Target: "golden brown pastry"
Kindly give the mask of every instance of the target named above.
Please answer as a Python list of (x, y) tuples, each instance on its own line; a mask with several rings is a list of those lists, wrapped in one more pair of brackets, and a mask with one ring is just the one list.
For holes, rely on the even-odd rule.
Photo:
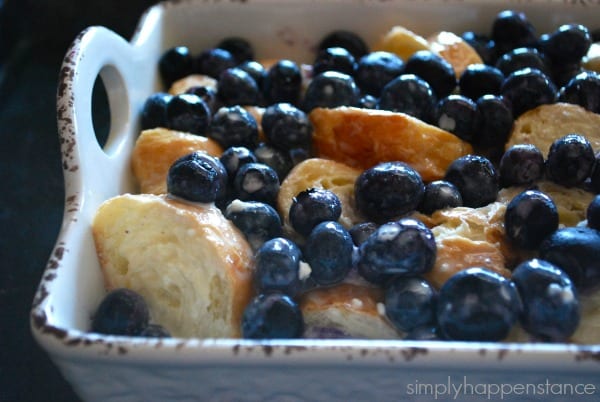
[(193, 204), (175, 200), (163, 195), (123, 195), (108, 200), (102, 204), (95, 216), (92, 227), (95, 244), (107, 290), (124, 287), (134, 290), (142, 295), (148, 304), (153, 321), (161, 324), (175, 337), (240, 337), (241, 315), (252, 294), (251, 278), (254, 264), (252, 250), (241, 233), (214, 205)]
[(446, 31), (442, 31), (433, 35), (428, 38), (429, 44), (432, 51), (438, 54), (453, 66), (457, 79), (459, 78), (467, 67), (472, 64), (479, 64), (483, 63), (482, 59), (474, 48), (459, 36), (451, 32)]
[(395, 54), (405, 61), (414, 53), (421, 50), (430, 50), (430, 46), (428, 42), (425, 38), (402, 26), (394, 26), (382, 37), (380, 41), (375, 47), (376, 50), (389, 52)]

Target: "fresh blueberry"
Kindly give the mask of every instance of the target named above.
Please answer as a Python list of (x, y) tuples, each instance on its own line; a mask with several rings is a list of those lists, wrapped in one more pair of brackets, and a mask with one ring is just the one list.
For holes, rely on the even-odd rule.
[(271, 293), (267, 294), (260, 294), (251, 300), (249, 304), (244, 310), (242, 318), (242, 336), (247, 339), (279, 339), (300, 338), (304, 330), (304, 322), (301, 310), (297, 304), (289, 296), (279, 293)]
[(475, 50), (486, 65), (494, 65), (497, 58), (495, 43), (491, 38), (484, 34), (478, 33), (471, 31), (466, 31), (461, 34), (461, 38)]
[(267, 72), (263, 65), (256, 61), (247, 61), (240, 64), (236, 67), (242, 70), (249, 74), (254, 80), (260, 89), (262, 89), (265, 76)]
[(404, 67), (404, 62), (396, 55), (392, 53), (383, 51), (376, 51), (367, 54), (359, 59), (354, 76), (355, 81), (363, 94), (367, 94), (378, 97), (386, 84), (396, 77), (401, 74)]
[(444, 180), (449, 182), (458, 188), (463, 200), (464, 206), (475, 208), (484, 206), (496, 200), (499, 189), (497, 171), (491, 162), (486, 158), (482, 156), (469, 154), (458, 158), (451, 163), (446, 172)]
[(551, 146), (547, 158), (546, 169), (549, 179), (559, 184), (570, 187), (582, 184), (591, 174), (595, 161), (595, 157), (593, 149), (590, 143), (584, 136), (576, 134), (569, 134), (554, 141)]
[(230, 181), (232, 181), (241, 166), (247, 163), (254, 163), (259, 162), (255, 154), (249, 149), (245, 147), (234, 147), (236, 146), (225, 149), (219, 158), (226, 170)]
[(541, 179), (544, 174), (544, 157), (540, 150), (533, 144), (516, 144), (507, 149), (500, 159), (499, 166), (500, 183), (502, 187), (529, 185)]
[(471, 99), (461, 95), (453, 94), (442, 99), (436, 104), (434, 123), (440, 128), (452, 133), (465, 141), (471, 142), (478, 128), (479, 116), (476, 103)]
[(228, 179), (227, 172), (225, 168), (218, 159), (200, 151), (197, 151), (180, 158), (173, 163), (169, 169), (167, 176), (167, 189), (169, 193), (187, 200), (204, 203), (209, 203), (225, 197)]
[(558, 101), (579, 105), (588, 110), (595, 113), (600, 113), (600, 74), (590, 71), (585, 71), (575, 76), (563, 87), (561, 89), (558, 96)]
[(218, 108), (218, 104), (217, 93), (216, 89), (210, 87), (204, 86), (192, 86), (185, 91), (185, 93), (199, 96), (206, 104), (212, 115)]
[(423, 196), (425, 186), (418, 172), (408, 165), (402, 162), (383, 162), (361, 173), (355, 183), (355, 200), (358, 210), (370, 219), (378, 223), (402, 216), (416, 210)]
[(237, 64), (234, 58), (230, 52), (224, 49), (218, 48), (211, 48), (203, 51), (198, 55), (195, 61), (195, 69), (197, 73), (207, 75), (213, 78), (218, 79), (221, 73), (227, 69), (233, 67)]
[(143, 337), (154, 338), (170, 338), (171, 336), (170, 332), (165, 328), (161, 325), (157, 324), (149, 324), (145, 329), (141, 331), (139, 335)]
[(311, 150), (310, 147), (296, 147), (298, 148), (293, 148), (289, 150), (289, 155), (292, 162), (292, 165), (295, 166), (304, 161), (312, 157), (313, 155)]
[(92, 319), (91, 327), (91, 331), (103, 334), (116, 335), (135, 336), (139, 335), (149, 325), (149, 312), (147, 304), (140, 294), (132, 290), (124, 288), (118, 288), (107, 293), (103, 298)]
[(267, 240), (282, 236), (282, 222), (276, 210), (271, 206), (262, 202), (234, 200), (226, 207), (225, 213), (225, 217), (233, 222), (236, 227), (243, 233), (253, 249), (257, 251)]
[(460, 91), (460, 94), (475, 101), (484, 95), (498, 95), (500, 92), (500, 88), (504, 78), (504, 74), (498, 69), (490, 65), (482, 64), (469, 64), (460, 76), (458, 83)]
[(340, 47), (345, 49), (352, 54), (355, 59), (358, 60), (369, 52), (368, 46), (362, 38), (354, 32), (342, 30), (336, 30), (327, 34), (320, 42), (318, 46), (319, 50), (335, 47)]
[(278, 61), (272, 66), (268, 70), (263, 83), (263, 94), (268, 104), (283, 102), (297, 104), (300, 97), (302, 81), (302, 77), (300, 69), (296, 63), (290, 60), (283, 59)]
[(254, 50), (252, 46), (249, 41), (243, 38), (239, 37), (227, 37), (220, 41), (216, 47), (228, 51), (233, 57), (237, 64), (252, 60), (254, 59)]
[(532, 259), (523, 262), (516, 267), (511, 277), (519, 292), (523, 304), (523, 308), (519, 321), (525, 330), (539, 339), (553, 341), (566, 341), (577, 329), (580, 319), (580, 306), (578, 294), (571, 280), (561, 269), (547, 261), (536, 259)]
[(540, 47), (544, 53), (554, 62), (563, 64), (568, 63), (579, 63), (587, 53), (592, 43), (591, 34), (587, 27), (579, 24), (563, 24), (557, 28), (554, 32), (541, 36), (540, 41)]
[[(586, 71), (583, 67), (581, 63), (556, 63), (551, 65), (551, 77), (554, 83), (557, 87), (561, 89), (569, 83), (573, 78), (582, 73)], [(561, 92), (559, 91), (559, 97)]]
[(362, 96), (359, 100), (357, 104), (357, 107), (368, 109), (377, 109), (378, 99), (371, 95), (366, 94)]
[(341, 282), (347, 275), (353, 267), (353, 256), (354, 246), (352, 238), (346, 229), (339, 223), (332, 221), (324, 221), (315, 226), (306, 239), (306, 244), (304, 253), (306, 261), (310, 266), (311, 269), (310, 278), (319, 285), (332, 285)]
[(438, 210), (445, 209), (445, 208), (462, 206), (463, 202), (462, 197), (457, 187), (448, 181), (440, 180), (429, 182), (425, 187), (425, 190), (423, 198), (418, 210), (423, 213), (429, 215)]
[(280, 182), (282, 182), (294, 165), (289, 152), (284, 151), (266, 143), (261, 143), (253, 150), (259, 163), (263, 163), (271, 168), (275, 171)]
[(505, 338), (517, 320), (522, 308), (518, 292), (513, 282), (492, 271), (484, 268), (472, 267), (458, 272), (449, 278), (442, 286), (439, 291), (437, 307), (437, 318), (441, 331), (445, 338), (453, 340), (476, 341), (499, 341)]
[(411, 55), (405, 64), (403, 74), (413, 74), (425, 80), (431, 87), (437, 98), (442, 98), (448, 96), (455, 88), (457, 84), (456, 75), (453, 67), (447, 60), (429, 50), (420, 50)]
[(557, 89), (548, 76), (539, 70), (527, 68), (516, 71), (507, 76), (501, 87), (501, 94), (511, 103), (514, 116), (517, 117), (529, 110), (541, 105), (554, 103), (557, 97)]
[(173, 96), (167, 93), (159, 92), (151, 95), (146, 99), (141, 112), (141, 126), (142, 130), (150, 129), (160, 127), (167, 127), (167, 114), (166, 112), (168, 104)]
[(308, 236), (315, 226), (320, 223), (326, 221), (337, 221), (341, 215), (342, 205), (336, 194), (329, 190), (317, 188), (311, 188), (298, 193), (292, 200), (289, 212), (290, 223), (296, 232), (304, 236)]
[(254, 279), (256, 287), (259, 293), (274, 292), (281, 292), (293, 298), (301, 289), (300, 268), (302, 256), (301, 250), (293, 241), (280, 237), (276, 237), (268, 240), (261, 245), (257, 250), (255, 256), (255, 264)]
[(513, 49), (520, 47), (534, 46), (537, 41), (537, 35), (534, 26), (528, 19), (524, 12), (513, 10), (505, 10), (497, 14), (492, 24), (491, 37), (495, 44), (498, 54), (503, 54)]
[(261, 122), (264, 134), (270, 144), (280, 149), (289, 150), (298, 147), (308, 147), (311, 143), (313, 128), (307, 114), (303, 111), (288, 103), (276, 103), (266, 108), (263, 114)]
[(252, 76), (245, 71), (239, 68), (228, 68), (219, 75), (217, 94), (220, 101), (226, 106), (239, 105), (257, 105), (260, 98), (260, 90), (256, 82)]
[(424, 325), (426, 326), (417, 327), (408, 332), (404, 338), (404, 340), (419, 341), (439, 341), (444, 339), (438, 326), (436, 325)]
[(403, 74), (393, 79), (383, 88), (377, 105), (378, 109), (404, 113), (410, 115), (428, 123), (432, 121), (437, 100), (431, 87), (424, 79), (412, 74)]
[(207, 131), (207, 136), (215, 140), (224, 148), (228, 148), (234, 146), (246, 147), (251, 149), (255, 147), (258, 141), (258, 125), (254, 117), (249, 112), (237, 104), (236, 106), (222, 107), (214, 114), (210, 125)]
[(537, 190), (526, 190), (513, 198), (507, 206), (504, 219), (504, 223), (506, 235), (513, 243), (522, 248), (532, 250), (537, 248), (546, 237), (552, 233), (558, 228), (559, 220), (559, 215), (556, 205), (550, 197), (542, 192)]
[(179, 94), (171, 98), (167, 105), (166, 110), (167, 124), (169, 129), (186, 132), (198, 135), (204, 135), (211, 121), (211, 112), (208, 106), (199, 96), (190, 94)]
[(331, 47), (319, 51), (313, 64), (313, 73), (315, 76), (326, 71), (335, 71), (352, 76), (354, 73), (356, 66), (356, 62), (353, 56), (347, 49), (339, 47)]
[(178, 46), (166, 50), (161, 56), (158, 63), (160, 75), (166, 87), (169, 87), (174, 82), (179, 79), (187, 76), (193, 73), (194, 67), (194, 60), (189, 48), (182, 46)]
[(516, 71), (525, 68), (537, 69), (549, 77), (551, 73), (549, 65), (543, 54), (539, 52), (536, 48), (523, 47), (514, 49), (502, 55), (497, 61), (495, 65), (502, 73), (505, 77)]
[(587, 223), (588, 227), (598, 230), (600, 230), (600, 196), (596, 195), (592, 201), (591, 201), (586, 210), (586, 215)]
[(234, 179), (233, 183), (235, 196), (244, 201), (252, 200), (264, 202), (270, 205), (274, 205), (279, 191), (280, 183), (276, 172), (270, 167), (262, 163), (247, 163), (240, 167)]
[(437, 249), (433, 233), (421, 222), (412, 218), (403, 218), (397, 221), (389, 222), (382, 225), (359, 246), (358, 265), (358, 272), (368, 281), (381, 284), (394, 275), (411, 276), (419, 275), (431, 270), (435, 262)]
[(404, 277), (400, 276), (394, 278), (386, 285), (385, 294), (385, 312), (388, 319), (393, 323), (395, 327), (404, 332), (410, 332), (419, 327), (423, 327), (429, 325), (434, 327), (436, 320), (436, 310), (437, 292), (426, 280), (416, 277)]
[(595, 161), (594, 166), (590, 175), (590, 190), (594, 192), (596, 194), (600, 194), (600, 153), (595, 154)]
[(554, 264), (567, 273), (567, 274), (576, 286), (581, 290), (593, 288), (600, 283), (600, 243), (600, 233), (594, 229), (586, 227), (565, 227), (557, 230), (542, 242), (539, 249), (539, 258), (546, 260)]
[(353, 78), (349, 75), (335, 71), (326, 71), (312, 78), (307, 88), (304, 97), (304, 109), (308, 112), (317, 107), (329, 108), (333, 108), (341, 106), (355, 106), (360, 98), (360, 92)]
[(492, 95), (485, 95), (477, 100), (476, 104), (479, 115), (479, 120), (477, 133), (473, 139), (473, 143), (483, 148), (503, 148), (512, 130), (514, 123), (514, 117), (511, 106), (502, 96)]
[(378, 226), (375, 222), (361, 222), (352, 226), (349, 230), (349, 232), (352, 238), (354, 243), (357, 247), (361, 245), (369, 236), (377, 230)]

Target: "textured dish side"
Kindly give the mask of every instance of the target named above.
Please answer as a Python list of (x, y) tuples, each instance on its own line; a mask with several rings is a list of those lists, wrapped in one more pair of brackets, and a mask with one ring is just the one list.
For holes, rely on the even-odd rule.
[[(272, 0), (220, 1), (180, 1), (162, 3), (145, 12), (131, 45), (103, 30), (89, 29), (75, 40), (63, 64), (58, 95), (58, 113), (66, 186), (65, 219), (57, 244), (50, 258), (33, 305), (32, 327), (37, 340), (46, 348), (80, 395), (89, 400), (197, 400), (200, 394), (203, 400), (432, 400), (431, 395), (408, 395), (408, 387), (415, 382), (446, 383), (450, 373), (453, 381), (466, 374), (470, 382), (489, 383), (514, 382), (556, 382), (591, 383), (600, 389), (597, 376), (600, 360), (600, 345), (584, 347), (568, 345), (483, 344), (338, 341), (253, 342), (230, 340), (152, 340), (99, 336), (85, 333), (92, 312), (103, 294), (102, 281), (89, 226), (97, 205), (113, 195), (134, 190), (128, 162), (131, 148), (137, 133), (137, 116), (144, 98), (160, 87), (154, 67), (163, 49), (186, 42), (195, 52), (228, 35), (241, 35), (255, 42), (259, 58), (282, 56), (310, 62), (315, 42), (332, 28), (354, 29), (371, 43), (388, 28), (398, 23), (425, 35), (440, 29), (459, 31), (467, 28), (486, 31), (494, 14), (505, 8), (520, 8), (542, 31), (563, 22), (591, 23), (598, 20), (600, 6), (597, 1), (423, 1), (276, 1)], [(111, 107), (111, 135), (103, 152), (96, 143), (90, 117), (91, 86), (99, 70), (107, 88)], [(518, 380), (511, 374), (518, 370)]]

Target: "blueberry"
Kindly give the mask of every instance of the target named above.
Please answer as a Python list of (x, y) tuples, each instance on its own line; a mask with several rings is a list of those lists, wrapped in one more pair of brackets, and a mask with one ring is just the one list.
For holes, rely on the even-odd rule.
[(590, 190), (594, 192), (596, 194), (600, 194), (600, 153), (597, 153), (595, 157), (595, 162), (590, 177)]
[(378, 99), (371, 95), (366, 94), (362, 96), (359, 100), (357, 104), (357, 107), (368, 109), (376, 109), (377, 107)]
[(274, 65), (270, 67), (265, 77), (263, 84), (263, 94), (268, 104), (283, 102), (297, 104), (300, 97), (302, 81), (302, 77), (300, 69), (296, 63), (290, 60), (278, 60)]
[(556, 205), (550, 197), (542, 192), (537, 190), (526, 190), (513, 198), (507, 206), (504, 219), (504, 223), (506, 235), (513, 243), (522, 248), (532, 250), (538, 248), (541, 243), (547, 236), (551, 234), (558, 228), (559, 220), (559, 215)]
[(586, 227), (565, 227), (557, 230), (542, 242), (539, 249), (539, 258), (546, 260), (554, 264), (567, 273), (570, 278), (579, 289), (590, 289), (600, 283), (600, 260), (598, 257), (600, 254), (600, 233), (594, 229)]
[(245, 147), (238, 147), (234, 146), (226, 149), (221, 155), (219, 159), (225, 168), (227, 172), (230, 181), (232, 181), (241, 166), (247, 163), (254, 163), (259, 162), (255, 154), (249, 149)]
[(258, 105), (260, 97), (260, 90), (254, 78), (247, 72), (239, 68), (228, 68), (219, 75), (217, 94), (220, 101), (226, 106), (239, 105)]
[(586, 210), (586, 215), (587, 223), (588, 227), (598, 230), (600, 229), (600, 196), (596, 195), (592, 201), (591, 201)]
[(331, 47), (319, 51), (313, 64), (313, 75), (317, 75), (326, 71), (335, 71), (352, 76), (356, 68), (356, 62), (354, 57), (347, 49), (339, 47)]
[(377, 105), (378, 109), (388, 110), (407, 114), (429, 123), (433, 120), (433, 114), (437, 100), (430, 85), (426, 81), (415, 75), (411, 74), (403, 74), (393, 79), (383, 88)]
[(507, 149), (500, 159), (499, 166), (500, 183), (502, 187), (529, 185), (541, 179), (544, 174), (544, 157), (540, 150), (533, 144), (516, 144)]
[(597, 72), (585, 71), (575, 76), (563, 87), (561, 89), (558, 96), (558, 101), (579, 105), (588, 110), (595, 113), (600, 113), (600, 76)]
[(255, 59), (254, 58), (254, 50), (250, 42), (243, 38), (239, 37), (227, 37), (220, 41), (216, 47), (228, 51), (233, 57), (237, 64), (241, 63)]
[(383, 162), (361, 173), (355, 183), (355, 200), (358, 210), (370, 219), (376, 222), (383, 222), (409, 213), (415, 210), (421, 201), (424, 191), (424, 184), (419, 173), (410, 166), (402, 162)]
[(298, 147), (308, 147), (311, 143), (313, 128), (307, 114), (303, 111), (288, 103), (276, 103), (266, 108), (263, 114), (261, 122), (264, 133), (270, 144), (280, 149), (289, 150)]
[(279, 293), (270, 293), (268, 294), (260, 294), (251, 300), (249, 304), (244, 310), (242, 318), (242, 337), (249, 339), (280, 339), (297, 338), (301, 337), (304, 329), (304, 322), (301, 310), (296, 303), (289, 296)]
[(495, 95), (499, 95), (501, 85), (504, 79), (504, 75), (498, 68), (484, 64), (469, 64), (460, 76), (458, 83), (460, 91), (460, 94), (475, 101), (484, 95), (490, 94)]
[(434, 326), (436, 322), (436, 310), (437, 292), (426, 280), (416, 277), (405, 277), (399, 276), (390, 280), (385, 289), (385, 312), (387, 317), (393, 324), (398, 329), (405, 332), (410, 332), (419, 327), (423, 327), (428, 325)]
[(462, 197), (457, 187), (448, 181), (440, 180), (430, 182), (426, 185), (424, 195), (421, 203), (418, 208), (420, 212), (429, 215), (438, 210), (449, 208), (462, 206), (463, 202)]
[(540, 47), (544, 53), (555, 63), (579, 63), (586, 54), (592, 43), (591, 34), (587, 27), (579, 24), (563, 24), (550, 34), (544, 35), (540, 38)]
[(275, 171), (280, 182), (283, 181), (293, 166), (293, 162), (289, 153), (283, 150), (274, 147), (266, 143), (260, 143), (254, 150), (254, 151), (259, 163), (263, 163), (271, 168)]
[(168, 104), (172, 98), (172, 95), (160, 92), (159, 93), (155, 93), (149, 96), (144, 103), (141, 113), (141, 126), (142, 130), (150, 129), (160, 127), (167, 127), (167, 114), (166, 112)]
[(184, 93), (195, 95), (200, 97), (206, 104), (210, 110), (211, 114), (215, 112), (218, 108), (218, 104), (217, 93), (216, 89), (210, 87), (204, 86), (192, 86), (187, 89)]
[(512, 280), (518, 289), (523, 305), (523, 309), (519, 321), (526, 331), (540, 339), (552, 341), (566, 341), (576, 330), (580, 320), (580, 305), (577, 291), (568, 276), (558, 267), (546, 261), (538, 259), (531, 259), (519, 264), (512, 273)]
[(280, 183), (276, 172), (270, 167), (262, 163), (248, 163), (240, 167), (234, 179), (234, 188), (235, 196), (243, 201), (251, 200), (264, 202), (271, 205), (274, 205), (279, 191)]
[(544, 55), (535, 48), (523, 47), (514, 49), (502, 55), (497, 61), (495, 65), (502, 73), (505, 77), (516, 71), (525, 68), (537, 69), (549, 77), (551, 74), (549, 64), (545, 59)]
[(107, 293), (103, 298), (92, 319), (91, 327), (91, 331), (103, 334), (115, 335), (138, 336), (149, 325), (149, 312), (147, 304), (140, 294), (132, 290), (124, 288), (118, 288)]
[(498, 175), (494, 166), (487, 158), (477, 155), (465, 155), (454, 160), (447, 169), (444, 179), (457, 187), (462, 197), (464, 206), (475, 208), (484, 206), (496, 200), (498, 192)]
[(172, 83), (179, 79), (187, 76), (193, 73), (194, 67), (194, 60), (189, 48), (182, 46), (178, 46), (166, 50), (161, 56), (158, 63), (159, 71), (164, 84), (168, 88)]
[(310, 278), (319, 285), (332, 285), (341, 282), (347, 275), (353, 267), (353, 254), (354, 246), (352, 238), (348, 232), (341, 224), (331, 221), (324, 221), (315, 226), (306, 239), (306, 245), (304, 249), (305, 258), (311, 269)]
[(437, 98), (442, 98), (448, 96), (455, 88), (457, 84), (455, 71), (451, 64), (445, 59), (429, 50), (420, 50), (411, 55), (405, 64), (403, 74), (413, 74), (425, 80), (431, 87)]
[(218, 199), (224, 198), (227, 187), (227, 183), (228, 179), (226, 169), (218, 159), (200, 151), (197, 151), (180, 158), (173, 163), (169, 169), (167, 176), (167, 191), (171, 194), (192, 201), (206, 203), (214, 202)]
[(473, 267), (458, 272), (449, 278), (442, 286), (439, 291), (437, 307), (437, 318), (440, 329), (444, 337), (453, 340), (476, 341), (499, 341), (505, 338), (517, 320), (522, 308), (518, 292), (514, 283), (498, 274), (485, 268)]
[(491, 38), (495, 43), (499, 55), (503, 54), (515, 48), (535, 45), (537, 41), (537, 35), (534, 26), (528, 19), (525, 13), (514, 10), (504, 10), (496, 15), (492, 25), (491, 34)]
[(275, 292), (281, 292), (293, 298), (301, 288), (300, 271), (300, 266), (302, 255), (300, 248), (292, 241), (281, 237), (276, 237), (268, 240), (261, 245), (257, 250), (255, 256), (256, 266), (255, 264), (254, 279), (258, 293)]
[(465, 96), (453, 94), (442, 99), (436, 104), (434, 123), (440, 128), (452, 133), (465, 141), (471, 142), (478, 127), (479, 116), (476, 103)]
[(247, 61), (237, 65), (237, 68), (241, 69), (250, 75), (254, 80), (260, 89), (262, 90), (264, 79), (267, 72), (263, 65), (256, 61)]
[(314, 77), (311, 81), (306, 90), (304, 97), (304, 109), (308, 112), (317, 107), (329, 108), (333, 108), (341, 106), (355, 106), (360, 98), (360, 93), (353, 78), (349, 75), (334, 71), (326, 71)]
[(225, 217), (233, 222), (234, 224), (244, 235), (253, 249), (256, 250), (264, 244), (268, 240), (282, 236), (282, 222), (276, 210), (271, 206), (262, 202), (234, 200), (227, 207), (225, 211)]
[(141, 331), (139, 335), (143, 337), (154, 338), (170, 338), (171, 336), (170, 332), (162, 326), (158, 324), (149, 324), (145, 329)]
[(204, 135), (210, 123), (211, 117), (211, 112), (207, 105), (199, 96), (190, 94), (180, 94), (173, 97), (168, 103), (166, 108), (167, 124), (169, 129), (186, 132), (198, 135)]
[(431, 270), (435, 262), (437, 250), (433, 233), (421, 222), (412, 218), (403, 218), (397, 221), (389, 222), (382, 225), (360, 245), (358, 259), (358, 272), (367, 280), (376, 283), (382, 283), (393, 275), (412, 276), (422, 274)]
[(529, 110), (541, 105), (554, 103), (557, 97), (557, 89), (548, 76), (539, 70), (527, 68), (516, 71), (507, 76), (501, 87), (501, 94), (511, 103), (514, 116), (517, 117)]
[(585, 137), (577, 134), (569, 134), (554, 141), (551, 146), (548, 154), (546, 168), (547, 173), (550, 180), (562, 185), (570, 187), (582, 184), (591, 175), (595, 160), (594, 152), (590, 143)]
[(237, 64), (234, 58), (230, 52), (224, 49), (216, 48), (208, 49), (201, 52), (197, 57), (195, 61), (195, 69), (197, 73), (207, 75), (216, 79), (218, 79), (221, 73), (227, 69), (233, 67)]
[(354, 225), (348, 230), (352, 238), (354, 243), (357, 247), (361, 245), (369, 236), (377, 230), (378, 226), (375, 222), (362, 222)]
[(477, 133), (473, 139), (473, 143), (484, 148), (499, 148), (503, 149), (505, 144), (508, 139), (514, 124), (514, 117), (511, 106), (504, 97), (493, 95), (485, 95), (477, 100), (476, 104), (479, 115), (478, 128)]
[(355, 81), (363, 94), (367, 94), (379, 97), (383, 87), (393, 79), (402, 73), (404, 66), (404, 62), (396, 55), (392, 53), (383, 51), (377, 51), (366, 54), (359, 59), (354, 76)]
[(327, 34), (320, 42), (317, 49), (321, 50), (333, 47), (340, 47), (345, 49), (352, 54), (355, 59), (359, 59), (369, 52), (369, 48), (362, 38), (354, 32), (342, 30), (336, 30)]
[(320, 223), (326, 221), (337, 221), (341, 215), (342, 205), (336, 194), (329, 190), (317, 188), (311, 188), (298, 193), (292, 200), (289, 212), (290, 223), (296, 232), (304, 236), (308, 236), (315, 226)]
[(495, 45), (495, 43), (489, 36), (471, 31), (466, 31), (461, 34), (461, 38), (471, 46), (478, 54), (482, 60), (486, 65), (493, 65), (497, 59), (497, 55)]
[[(551, 66), (551, 77), (554, 83), (557, 87), (561, 89), (569, 83), (573, 78), (582, 73), (586, 71), (585, 70), (580, 63), (556, 63)], [(559, 98), (561, 93), (559, 89)]]
[(438, 326), (436, 325), (424, 325), (426, 326), (417, 327), (408, 332), (404, 338), (404, 340), (423, 341), (435, 341), (444, 340), (444, 339)]
[(258, 125), (254, 117), (249, 112), (237, 104), (236, 106), (222, 107), (213, 115), (211, 123), (207, 131), (207, 136), (215, 140), (224, 148), (228, 148), (233, 146), (240, 147), (254, 148), (258, 141)]

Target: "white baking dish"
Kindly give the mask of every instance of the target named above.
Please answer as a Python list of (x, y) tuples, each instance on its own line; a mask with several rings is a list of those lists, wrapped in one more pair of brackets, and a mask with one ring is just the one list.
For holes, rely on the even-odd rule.
[[(100, 336), (86, 333), (90, 318), (104, 292), (90, 229), (91, 218), (101, 202), (114, 195), (135, 190), (129, 167), (129, 156), (139, 128), (138, 115), (146, 96), (160, 89), (156, 66), (160, 54), (171, 46), (185, 44), (196, 52), (227, 36), (241, 36), (252, 40), (259, 58), (283, 57), (312, 62), (315, 43), (332, 29), (352, 29), (370, 43), (393, 25), (402, 25), (425, 36), (439, 30), (488, 32), (494, 15), (504, 8), (524, 10), (541, 33), (555, 28), (558, 24), (576, 21), (597, 29), (600, 25), (600, 3), (596, 1), (564, 1), (386, 0), (311, 1), (239, 0), (167, 1), (151, 8), (143, 16), (131, 43), (102, 27), (90, 27), (75, 39), (64, 60), (58, 91), (58, 119), (66, 187), (66, 200), (63, 226), (35, 298), (31, 315), (32, 330), (39, 343), (45, 348), (80, 396), (86, 400), (109, 401), (201, 400), (206, 401), (307, 401), (362, 400), (367, 401), (496, 399), (517, 400), (597, 400), (600, 394), (600, 345), (582, 346), (559, 344), (494, 344), (447, 342), (308, 340), (264, 342), (211, 339), (171, 339), (163, 340)], [(95, 138), (91, 115), (92, 86), (99, 74), (107, 89), (111, 114), (111, 134), (102, 149)]]

